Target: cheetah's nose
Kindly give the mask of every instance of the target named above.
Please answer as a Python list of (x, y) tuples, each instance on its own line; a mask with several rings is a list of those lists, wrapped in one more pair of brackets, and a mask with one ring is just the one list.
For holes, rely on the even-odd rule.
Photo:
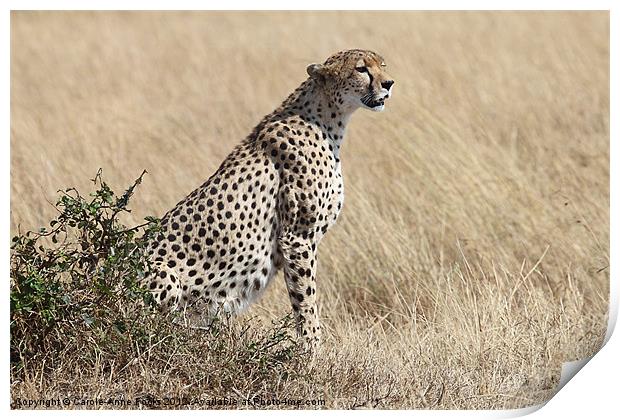
[(390, 88), (394, 83), (394, 81), (393, 80), (389, 80), (381, 83), (382, 88), (389, 90)]

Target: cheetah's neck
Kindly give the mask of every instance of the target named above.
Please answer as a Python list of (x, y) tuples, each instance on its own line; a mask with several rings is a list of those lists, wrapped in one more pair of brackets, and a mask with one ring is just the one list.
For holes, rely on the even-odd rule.
[(307, 79), (285, 100), (277, 112), (292, 115), (298, 115), (306, 121), (315, 125), (322, 131), (322, 140), (328, 142), (329, 149), (334, 155), (338, 163), (340, 159), (340, 151), (344, 138), (347, 126), (351, 116), (355, 109), (351, 108), (347, 108), (338, 102), (336, 98), (332, 98), (312, 79)]

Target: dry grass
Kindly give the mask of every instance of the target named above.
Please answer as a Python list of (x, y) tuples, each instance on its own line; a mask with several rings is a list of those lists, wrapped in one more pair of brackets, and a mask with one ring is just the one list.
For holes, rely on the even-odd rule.
[[(528, 406), (548, 399), (559, 377), (559, 362), (592, 355), (599, 347), (605, 332), (609, 275), (609, 15), (605, 13), (261, 13), (13, 13), (11, 32), (11, 230), (37, 228), (55, 213), (45, 199), (53, 201), (56, 189), (72, 185), (84, 190), (100, 166), (113, 187), (125, 187), (144, 169), (150, 171), (135, 200), (131, 222), (138, 222), (146, 215), (161, 215), (210, 175), (235, 144), (305, 78), (305, 66), (344, 48), (363, 47), (382, 53), (396, 82), (394, 95), (383, 114), (359, 111), (351, 122), (343, 158), (347, 200), (339, 222), (322, 243), (319, 258), (319, 302), (327, 336), (316, 366), (275, 381), (272, 396), (326, 399), (327, 407), (375, 406), (389, 408), (502, 408)], [(226, 386), (215, 387), (195, 372), (217, 364), (171, 357), (165, 369), (111, 367), (78, 372), (75, 366), (42, 376), (40, 372), (12, 385), (13, 397), (32, 398), (62, 396), (68, 393), (90, 396), (182, 395), (190, 382), (196, 395), (234, 395)], [(279, 278), (249, 315), (268, 323), (289, 311), (283, 281)], [(263, 385), (247, 380), (241, 393), (265, 392)]]

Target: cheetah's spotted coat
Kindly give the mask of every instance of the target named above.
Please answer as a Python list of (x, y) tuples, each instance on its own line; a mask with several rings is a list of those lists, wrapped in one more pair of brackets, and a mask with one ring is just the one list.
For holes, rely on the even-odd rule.
[(193, 319), (208, 320), (219, 311), (232, 314), (240, 312), (261, 295), (278, 270), (282, 267), (299, 333), (312, 345), (320, 339), (319, 317), (316, 302), (317, 247), (322, 237), (335, 222), (342, 207), (344, 195), (340, 159), (340, 149), (350, 116), (359, 107), (380, 111), (390, 94), (393, 82), (385, 72), (383, 59), (374, 52), (362, 50), (348, 50), (333, 55), (323, 64), (311, 64), (307, 69), (309, 76), (275, 111), (264, 117), (247, 138), (235, 148), (209, 179), (180, 202), (162, 218), (162, 231), (149, 247), (149, 255), (154, 267), (153, 273), (147, 280), (147, 286), (164, 308), (184, 310)]

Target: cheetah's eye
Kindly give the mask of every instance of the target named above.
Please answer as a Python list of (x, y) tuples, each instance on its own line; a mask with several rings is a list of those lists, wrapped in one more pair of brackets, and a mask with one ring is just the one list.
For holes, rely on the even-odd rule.
[(365, 66), (358, 66), (360, 67), (356, 67), (355, 70), (361, 73), (368, 73), (368, 68)]

